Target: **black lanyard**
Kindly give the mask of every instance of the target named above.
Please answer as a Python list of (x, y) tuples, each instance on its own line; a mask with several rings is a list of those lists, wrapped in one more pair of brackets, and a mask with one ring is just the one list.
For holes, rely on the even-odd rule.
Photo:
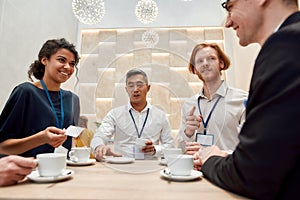
[(138, 138), (140, 138), (143, 132), (144, 128), (146, 124), (147, 119), (149, 114), (149, 108), (147, 108), (147, 112), (146, 117), (144, 121), (143, 125), (140, 132), (139, 132), (134, 118), (130, 109), (129, 112), (133, 121), (136, 131), (138, 135)]
[(46, 86), (43, 80), (40, 80), (42, 86), (45, 91), (46, 94), (53, 111), (55, 116), (56, 122), (56, 126), (61, 129), (63, 128), (64, 118), (64, 109), (63, 105), (62, 94), (61, 89), (59, 90), (60, 98), (61, 115), (61, 120), (59, 124), (59, 121), (58, 116), (54, 107), (54, 105), (51, 99), (50, 95)]
[(206, 129), (211, 116), (213, 111), (214, 111), (215, 108), (221, 97), (220, 95), (215, 103), (214, 103), (213, 107), (210, 112), (206, 121), (204, 119), (202, 115), (202, 113), (200, 107), (200, 95), (198, 98), (198, 106), (199, 112), (202, 117), (202, 121), (204, 128), (204, 133), (202, 134), (206, 135)]

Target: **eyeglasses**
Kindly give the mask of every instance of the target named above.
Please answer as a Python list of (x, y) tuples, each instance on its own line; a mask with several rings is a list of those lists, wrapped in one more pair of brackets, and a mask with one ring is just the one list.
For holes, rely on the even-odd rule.
[(226, 0), (226, 2), (223, 2), (221, 5), (222, 7), (228, 11), (229, 11), (228, 6), (228, 2), (229, 4), (230, 0)]
[(135, 85), (137, 88), (141, 88), (147, 84), (142, 82), (132, 83), (131, 82), (127, 84), (128, 89), (134, 89)]

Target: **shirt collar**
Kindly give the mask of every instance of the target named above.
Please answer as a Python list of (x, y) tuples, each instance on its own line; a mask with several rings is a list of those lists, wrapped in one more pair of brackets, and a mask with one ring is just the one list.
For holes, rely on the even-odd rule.
[(285, 21), (283, 21), (275, 28), (274, 32), (277, 32), (283, 23)]
[[(222, 83), (215, 93), (215, 94), (212, 95), (212, 99), (218, 96), (220, 96), (225, 97), (228, 87), (227, 83), (224, 81), (222, 81)], [(202, 90), (200, 92), (198, 97), (200, 96), (202, 98), (206, 98), (203, 92), (203, 87)]]
[[(145, 108), (141, 111), (141, 113), (147, 111), (148, 107), (150, 110), (152, 107), (152, 105), (151, 104), (147, 102), (147, 104)], [(139, 112), (135, 110), (130, 103), (129, 101), (127, 105), (128, 111), (131, 110), (133, 110), (137, 112)]]

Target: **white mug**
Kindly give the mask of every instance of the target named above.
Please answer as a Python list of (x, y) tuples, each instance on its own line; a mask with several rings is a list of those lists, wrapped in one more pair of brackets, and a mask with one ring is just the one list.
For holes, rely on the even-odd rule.
[(42, 153), (44, 154), (39, 154), (36, 156), (38, 164), (38, 171), (40, 176), (45, 177), (53, 176), (57, 176), (61, 175), (63, 171), (66, 167), (66, 154), (62, 153)]
[(86, 147), (73, 147), (69, 153), (70, 160), (74, 162), (87, 162), (89, 160), (90, 156), (90, 148)]
[(191, 175), (193, 168), (194, 164), (193, 161), (194, 159), (192, 155), (171, 155), (168, 157), (167, 164), (171, 174), (177, 176), (187, 176)]

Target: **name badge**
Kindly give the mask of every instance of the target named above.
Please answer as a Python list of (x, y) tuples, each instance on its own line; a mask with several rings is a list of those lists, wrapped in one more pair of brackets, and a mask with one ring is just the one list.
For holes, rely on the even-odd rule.
[(205, 146), (212, 146), (214, 143), (214, 136), (210, 134), (207, 134), (205, 135), (201, 133), (197, 133), (196, 136), (196, 143), (197, 141), (200, 145)]
[(144, 154), (136, 144), (134, 147), (134, 156), (135, 160), (144, 160), (145, 159), (145, 155)]

